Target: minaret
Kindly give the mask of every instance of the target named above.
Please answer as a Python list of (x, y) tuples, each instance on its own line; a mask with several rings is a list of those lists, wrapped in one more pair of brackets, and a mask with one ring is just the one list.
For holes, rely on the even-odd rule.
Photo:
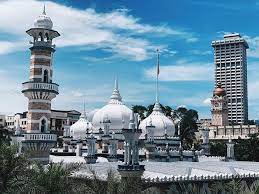
[(228, 120), (228, 101), (225, 90), (222, 88), (220, 83), (218, 83), (217, 88), (214, 90), (213, 95), (213, 99), (212, 97), (211, 102), (212, 124), (214, 126), (225, 126), (229, 125)]
[(226, 161), (231, 161), (235, 160), (234, 147), (235, 143), (231, 141), (233, 140), (230, 138), (229, 138), (228, 142), (226, 144), (227, 148), (227, 152)]
[(51, 102), (52, 98), (55, 98), (58, 93), (58, 84), (53, 83), (53, 54), (55, 51), (55, 45), (52, 44), (52, 40), (60, 35), (58, 32), (52, 29), (53, 24), (50, 18), (46, 15), (45, 6), (43, 12), (34, 22), (34, 27), (25, 32), (34, 39), (31, 41), (32, 47), (30, 48), (31, 52), (30, 63), (30, 74), (29, 81), (23, 83), (23, 88), (22, 93), (29, 99), (28, 108), (28, 119), (26, 133), (48, 133), (50, 129)]
[(140, 179), (145, 169), (144, 170), (144, 165), (140, 165), (139, 162), (139, 152), (138, 143), (139, 137), (141, 133), (141, 129), (138, 128), (138, 124), (137, 118), (132, 109), (132, 112), (128, 129), (123, 129), (122, 132), (125, 138), (124, 155), (124, 164), (122, 165), (118, 165), (118, 170), (122, 178), (130, 178), (134, 177), (135, 180)]
[(210, 156), (210, 151), (209, 138), (209, 134), (210, 130), (208, 125), (206, 122), (202, 127), (201, 131), (202, 133), (202, 142), (201, 146), (203, 149), (204, 150), (204, 154), (208, 156), (209, 154)]
[(28, 119), (26, 131), (24, 135), (24, 140), (22, 143), (23, 151), (28, 152), (30, 158), (48, 164), (50, 149), (56, 146), (57, 136), (54, 134), (50, 134), (51, 101), (58, 93), (58, 85), (52, 82), (53, 72), (52, 65), (53, 58), (53, 54), (55, 51), (55, 45), (52, 44), (52, 40), (60, 35), (58, 32), (52, 29), (53, 24), (50, 18), (46, 15), (45, 6), (44, 7), (43, 13), (35, 20), (34, 27), (25, 32), (32, 37), (33, 41), (29, 42), (32, 44), (30, 62), (30, 72), (29, 81), (23, 83), (22, 93), (29, 99), (28, 108)]

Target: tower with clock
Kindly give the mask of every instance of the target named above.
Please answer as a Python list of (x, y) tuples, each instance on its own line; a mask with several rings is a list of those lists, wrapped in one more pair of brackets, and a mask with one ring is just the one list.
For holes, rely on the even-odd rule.
[(212, 121), (212, 125), (215, 126), (224, 126), (229, 125), (228, 118), (228, 101), (227, 97), (226, 92), (222, 87), (220, 83), (218, 83), (216, 88), (213, 93), (213, 96), (211, 100), (211, 105)]

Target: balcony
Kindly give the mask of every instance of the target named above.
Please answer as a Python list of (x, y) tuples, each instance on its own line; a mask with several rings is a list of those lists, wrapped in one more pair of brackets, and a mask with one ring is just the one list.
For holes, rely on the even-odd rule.
[(59, 93), (58, 88), (59, 85), (54, 83), (49, 83), (33, 82), (25, 82), (24, 84), (23, 82), (23, 87), (22, 92), (31, 91), (43, 90), (52, 92), (57, 94)]
[(34, 133), (31, 134), (27, 133), (29, 134), (24, 134), (25, 141), (57, 141), (57, 135), (55, 134), (46, 134), (36, 133), (32, 134)]

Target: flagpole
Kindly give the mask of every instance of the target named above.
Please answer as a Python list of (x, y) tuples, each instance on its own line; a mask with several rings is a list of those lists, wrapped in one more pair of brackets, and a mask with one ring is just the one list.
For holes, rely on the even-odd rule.
[(158, 86), (158, 82), (159, 68), (159, 51), (157, 48), (157, 65), (156, 80), (156, 102), (158, 103), (159, 102), (158, 89), (159, 89)]

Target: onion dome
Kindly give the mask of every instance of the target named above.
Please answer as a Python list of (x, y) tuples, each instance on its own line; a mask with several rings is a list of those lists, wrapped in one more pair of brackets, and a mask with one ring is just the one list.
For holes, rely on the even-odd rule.
[(105, 126), (104, 120), (105, 118), (109, 120), (110, 121), (109, 128), (111, 131), (114, 130), (121, 130), (128, 127), (130, 118), (131, 111), (128, 107), (123, 104), (118, 87), (118, 81), (119, 80), (115, 79), (115, 86), (112, 95), (111, 95), (109, 103), (97, 111), (94, 115), (92, 119), (92, 123), (95, 130), (104, 129), (104, 124)]
[[(145, 135), (151, 135), (155, 137), (164, 137), (165, 135), (170, 136), (174, 136), (175, 134), (175, 126), (172, 120), (165, 116), (165, 115), (162, 111), (160, 104), (157, 102), (156, 102), (154, 107), (152, 113), (140, 123), (139, 128), (142, 129), (141, 139), (145, 137)], [(152, 132), (148, 130), (148, 127), (152, 127)]]
[(70, 128), (70, 134), (73, 138), (74, 139), (78, 140), (81, 139), (81, 140), (85, 138), (87, 136), (86, 133), (91, 131), (92, 130), (92, 126), (91, 122), (88, 121), (86, 115), (84, 114), (86, 113), (82, 114), (77, 122), (73, 124)]
[(222, 87), (220, 83), (219, 84), (218, 82), (217, 87), (214, 91), (213, 93), (215, 97), (215, 95), (218, 96), (225, 96), (226, 94), (226, 92)]
[(34, 27), (37, 28), (52, 29), (53, 25), (53, 23), (51, 19), (51, 18), (46, 15), (45, 6), (44, 4), (44, 6), (43, 13), (40, 15), (38, 17), (35, 21), (34, 23)]

